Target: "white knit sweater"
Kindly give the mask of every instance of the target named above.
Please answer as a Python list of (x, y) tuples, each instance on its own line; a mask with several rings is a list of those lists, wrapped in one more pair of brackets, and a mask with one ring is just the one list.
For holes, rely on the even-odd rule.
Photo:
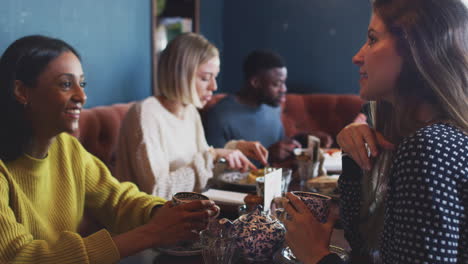
[(173, 193), (183, 191), (201, 191), (205, 186), (208, 179), (212, 177), (213, 157), (209, 152), (198, 110), (192, 105), (185, 106), (182, 119), (178, 118), (167, 110), (155, 97), (150, 97), (133, 105), (122, 122), (117, 151), (116, 177), (122, 181), (131, 181), (136, 183), (142, 191), (167, 199), (171, 199)]

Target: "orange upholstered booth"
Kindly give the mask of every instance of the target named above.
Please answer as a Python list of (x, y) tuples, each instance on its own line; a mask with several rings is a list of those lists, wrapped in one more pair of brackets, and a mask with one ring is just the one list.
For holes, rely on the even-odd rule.
[[(323, 131), (335, 138), (338, 132), (345, 126), (350, 123), (355, 119), (359, 112), (363, 102), (358, 96), (354, 95), (332, 94), (288, 94), (285, 104), (282, 107), (282, 119), (285, 129), (286, 135), (291, 136), (300, 133), (306, 133), (314, 131)], [(114, 155), (121, 123), (124, 116), (133, 103), (127, 103), (125, 104), (116, 104), (108, 106), (101, 106), (83, 110), (81, 114), (79, 131), (75, 135), (81, 142), (87, 150), (99, 158), (113, 170), (114, 160)], [(220, 101), (227, 94), (216, 94), (210, 102), (205, 106), (205, 110)], [(203, 115), (203, 108), (200, 113)]]

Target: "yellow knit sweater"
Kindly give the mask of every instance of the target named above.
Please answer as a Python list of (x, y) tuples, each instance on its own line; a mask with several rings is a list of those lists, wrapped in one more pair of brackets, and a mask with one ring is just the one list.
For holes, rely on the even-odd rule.
[(112, 233), (122, 233), (143, 224), (149, 220), (151, 209), (156, 205), (161, 204), (165, 200), (140, 192), (132, 183), (120, 183), (114, 179), (104, 164), (87, 152), (75, 138), (62, 132), (53, 142), (45, 159), (34, 159), (26, 154), (12, 162), (0, 162), (0, 263), (116, 263), (120, 257), (109, 232), (104, 229), (85, 238), (76, 233), (85, 207)]

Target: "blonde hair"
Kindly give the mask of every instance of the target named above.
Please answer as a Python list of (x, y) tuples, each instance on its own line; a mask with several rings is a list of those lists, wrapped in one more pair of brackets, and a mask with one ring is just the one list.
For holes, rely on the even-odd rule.
[[(403, 60), (402, 69), (394, 93), (396, 99), (394, 105), (383, 101), (371, 102), (371, 117), (375, 129), (383, 134), (385, 138), (396, 144), (400, 143), (403, 138), (413, 133), (418, 129), (434, 121), (441, 121), (449, 123), (457, 127), (466, 134), (468, 129), (468, 9), (461, 0), (374, 0), (373, 5), (374, 13), (383, 21), (387, 29), (396, 40), (397, 51)], [(371, 222), (378, 218), (382, 221), (382, 216), (372, 216), (373, 212), (364, 211), (382, 207), (383, 199), (386, 194), (387, 184), (395, 151), (383, 151), (374, 163), (373, 169), (365, 174), (363, 181), (363, 194), (364, 202), (361, 208), (361, 217), (366, 215), (374, 218)], [(434, 120), (417, 120), (416, 111), (421, 104), (429, 104), (437, 114)]]
[(205, 38), (199, 34), (191, 33), (185, 33), (178, 36), (172, 40), (161, 54), (158, 65), (157, 84), (158, 93), (170, 100), (180, 102), (185, 105), (192, 104), (199, 108), (202, 107), (196, 88), (196, 73), (199, 65), (203, 64), (215, 57), (219, 57), (219, 52), (217, 48)]

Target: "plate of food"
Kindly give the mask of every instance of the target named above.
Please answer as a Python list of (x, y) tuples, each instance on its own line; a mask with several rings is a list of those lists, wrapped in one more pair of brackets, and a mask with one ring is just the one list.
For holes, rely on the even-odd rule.
[(307, 183), (307, 187), (310, 189), (316, 190), (317, 192), (331, 197), (337, 199), (339, 198), (339, 194), (337, 189), (338, 185), (338, 181), (339, 175), (324, 175), (322, 176), (315, 177), (313, 178), (308, 180)]
[(256, 178), (264, 176), (266, 170), (262, 169), (258, 169), (256, 170), (252, 170), (248, 172), (233, 171), (229, 171), (221, 174), (218, 176), (218, 180), (223, 183), (226, 184), (247, 189), (254, 190), (255, 190), (256, 186), (255, 181), (256, 183)]

